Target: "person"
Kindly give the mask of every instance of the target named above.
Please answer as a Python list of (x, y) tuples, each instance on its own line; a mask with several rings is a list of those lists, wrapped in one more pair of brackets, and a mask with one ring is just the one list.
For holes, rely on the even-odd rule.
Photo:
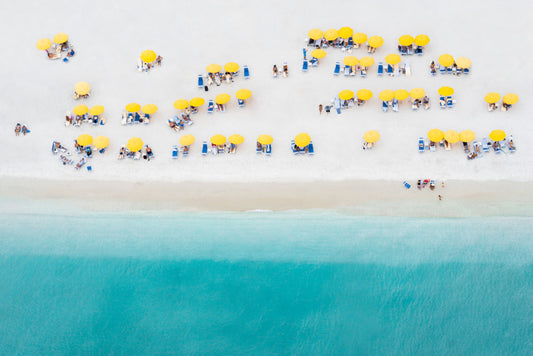
[(444, 188), (445, 186), (444, 180), (441, 184), (441, 187)]
[(304, 59), (307, 59), (306, 55), (307, 53), (305, 48), (303, 48), (303, 55)]
[(176, 131), (180, 130), (179, 129), (174, 121), (170, 120), (168, 122), (169, 127), (174, 130)]
[(283, 66), (284, 77), (287, 77), (288, 75), (288, 66), (289, 65), (285, 64)]
[(297, 153), (298, 152), (300, 151), (300, 147), (295, 144), (294, 145), (294, 149)]
[(220, 86), (221, 84), (220, 74), (219, 73), (215, 73), (215, 82), (217, 86)]
[(422, 186), (421, 185), (421, 180), (419, 179), (417, 183), (417, 188), (420, 190)]
[(329, 114), (331, 110), (331, 106), (327, 105), (326, 104), (325, 109), (326, 114)]
[(118, 158), (119, 160), (124, 159), (125, 155), (125, 146), (122, 146), (120, 150)]
[(153, 153), (151, 148), (147, 145), (145, 146), (146, 148), (147, 160), (149, 161), (152, 157), (153, 159)]
[(15, 135), (18, 136), (19, 136), (19, 135), (21, 131), (21, 127), (20, 123), (17, 123), (15, 127)]
[(505, 104), (507, 103), (503, 102), (502, 107), (502, 111), (507, 111), (510, 107), (511, 109), (511, 105), (509, 104)]
[(82, 152), (83, 148), (84, 147), (80, 145), (77, 141), (78, 140), (74, 140), (74, 146), (77, 152), (80, 153)]
[(257, 140), (256, 147), (257, 151), (263, 151), (263, 149), (262, 144), (258, 141)]
[(442, 196), (440, 195), (438, 195), (439, 202), (440, 201), (442, 200)]
[(82, 117), (78, 115), (76, 117), (76, 126), (80, 126), (82, 122)]
[(273, 67), (273, 76), (276, 77), (277, 77), (278, 73), (278, 69), (276, 64), (274, 64)]
[(423, 100), (422, 101), (424, 105), (425, 110), (429, 109), (430, 105), (429, 107), (429, 98), (428, 96), (424, 96)]
[(90, 146), (87, 146), (85, 149), (85, 153), (88, 158), (91, 158), (92, 156), (92, 150)]
[(183, 146), (183, 152), (184, 154), (188, 154), (189, 150), (189, 146)]
[(435, 63), (433, 60), (430, 65), (430, 68), (431, 74), (436, 74), (436, 68)]
[(318, 107), (319, 111), (320, 116), (323, 110), (323, 105), (321, 104), (320, 103)]
[(26, 125), (23, 125), (22, 127), (22, 131), (23, 135), (26, 135), (28, 132), (29, 131)]
[(515, 150), (515, 148), (514, 143), (512, 138), (510, 139), (509, 139), (508, 143), (509, 147), (511, 150)]
[(158, 66), (161, 66), (162, 60), (163, 59), (162, 56), (158, 55), (156, 58), (156, 62)]

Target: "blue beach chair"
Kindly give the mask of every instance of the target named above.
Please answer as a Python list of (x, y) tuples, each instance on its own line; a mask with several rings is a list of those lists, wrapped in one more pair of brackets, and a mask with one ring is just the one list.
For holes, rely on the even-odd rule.
[(297, 151), (295, 148), (295, 144), (294, 140), (291, 140), (291, 142), (290, 146), (292, 151), (295, 155), (300, 153), (300, 151)]
[(446, 102), (448, 108), (453, 108), (453, 100), (452, 96), (448, 96)]
[(312, 142), (311, 140), (308, 146), (308, 154), (310, 155), (314, 155), (314, 147)]
[(251, 78), (250, 77), (250, 74), (249, 69), (247, 65), (244, 65), (244, 69), (243, 70), (244, 74), (244, 78), (247, 79)]
[(308, 68), (308, 60), (306, 59), (303, 60), (302, 70), (303, 72), (307, 72)]
[(468, 68), (464, 68), (463, 70), (463, 74), (468, 75), (470, 71), (470, 69)]
[(314, 57), (311, 59), (311, 63), (312, 67), (316, 67), (318, 64), (318, 59)]
[(173, 144), (171, 153), (172, 159), (177, 159), (178, 157), (178, 147), (177, 145), (174, 145)]
[(440, 69), (440, 74), (446, 74), (446, 67), (445, 67), (441, 65), (440, 64), (439, 71)]
[(198, 88), (203, 88), (204, 86), (203, 76), (200, 73), (198, 76)]
[(339, 75), (340, 69), (340, 63), (341, 62), (337, 61), (334, 69), (334, 75), (337, 76)]
[(387, 73), (389, 76), (393, 76), (394, 74), (393, 67), (389, 64), (387, 64)]
[(424, 153), (425, 148), (424, 141), (423, 137), (420, 137), (418, 140), (418, 147), (419, 153)]
[(271, 144), (268, 144), (266, 147), (266, 156), (271, 156)]
[(383, 62), (379, 62), (378, 67), (378, 76), (380, 76), (380, 78), (383, 74)]
[(140, 120), (140, 116), (138, 112), (136, 113), (135, 114), (134, 123), (137, 124), (139, 124)]
[(208, 148), (207, 141), (203, 141), (202, 148), (201, 156), (202, 154), (202, 156), (206, 156), (208, 151)]
[(238, 103), (239, 107), (244, 107), (244, 100), (240, 99), (238, 99)]
[(382, 106), (383, 112), (387, 112), (388, 110), (388, 103), (385, 101), (381, 102), (383, 103)]
[(393, 100), (392, 106), (392, 110), (396, 112), (400, 111), (399, 110), (399, 103), (397, 99), (395, 97)]
[(345, 64), (344, 70), (344, 74), (345, 76), (349, 76), (351, 73), (351, 67), (346, 65)]
[(411, 187), (411, 185), (405, 181), (403, 181), (403, 185), (404, 185), (406, 189), (410, 189)]
[(256, 152), (257, 154), (261, 154), (262, 152), (262, 145), (258, 144), (256, 146)]
[(442, 109), (446, 109), (446, 100), (444, 96), (440, 96), (440, 108)]
[(211, 100), (209, 100), (208, 104), (208, 108), (207, 110), (208, 114), (212, 114), (214, 111), (214, 102), (211, 98)]
[(361, 71), (360, 72), (361, 78), (366, 78), (367, 72), (367, 68), (365, 67), (361, 67)]
[(485, 153), (488, 153), (489, 151), (489, 147), (488, 143), (487, 138), (483, 138), (482, 141), (482, 148)]

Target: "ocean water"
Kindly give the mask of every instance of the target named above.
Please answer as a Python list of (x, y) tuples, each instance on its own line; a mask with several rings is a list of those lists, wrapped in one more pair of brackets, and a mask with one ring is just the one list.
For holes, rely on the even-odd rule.
[(190, 213), (166, 212), (124, 213), (59, 212), (43, 209), (40, 214), (4, 213), (0, 218), (0, 354), (195, 354), (386, 355), (533, 355), (533, 218), (497, 217), (454, 219), (384, 217), (359, 217), (332, 211), (266, 213)]

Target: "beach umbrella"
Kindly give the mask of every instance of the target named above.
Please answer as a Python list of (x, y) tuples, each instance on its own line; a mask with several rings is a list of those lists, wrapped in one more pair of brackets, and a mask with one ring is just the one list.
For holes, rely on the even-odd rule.
[(131, 103), (127, 105), (126, 105), (125, 109), (129, 112), (133, 113), (141, 110), (141, 108), (140, 104), (135, 103)]
[(89, 83), (85, 82), (79, 82), (75, 85), (74, 90), (78, 95), (85, 95), (89, 94), (90, 90), (90, 86)]
[(373, 94), (370, 90), (366, 89), (360, 89), (357, 93), (357, 97), (361, 100), (365, 101), (370, 99), (373, 95)]
[(433, 142), (437, 142), (441, 141), (444, 137), (444, 133), (439, 129), (431, 129), (428, 133), (428, 138)]
[(90, 115), (94, 115), (93, 116), (102, 114), (104, 111), (104, 106), (100, 105), (94, 105), (89, 111)]
[(222, 70), (222, 66), (218, 64), (214, 64), (214, 63), (207, 66), (206, 69), (208, 73), (217, 73), (221, 71)]
[(505, 139), (506, 138), (506, 134), (504, 131), (500, 130), (493, 130), (489, 135), (490, 138), (495, 141), (501, 141)]
[(230, 99), (230, 95), (225, 93), (223, 93), (216, 96), (215, 101), (218, 104), (226, 104)]
[(224, 69), (225, 71), (230, 73), (234, 73), (238, 71), (240, 67), (238, 66), (240, 65), (234, 62), (229, 62), (224, 65)]
[(399, 89), (395, 91), (394, 92), (394, 97), (398, 100), (405, 100), (409, 96), (409, 92), (407, 90), (403, 89)]
[(425, 90), (421, 88), (415, 88), (410, 91), (410, 96), (414, 99), (419, 99), (423, 98), (426, 94), (425, 95)]
[(350, 66), (354, 66), (358, 64), (359, 63), (359, 59), (354, 56), (348, 56), (344, 58), (343, 61), (344, 64)]
[(147, 104), (142, 107), (142, 112), (146, 114), (154, 114), (156, 111), (157, 113), (158, 107), (154, 104)]
[(380, 47), (383, 45), (384, 41), (382, 37), (380, 36), (373, 36), (369, 38), (368, 41), (369, 46), (376, 48)]
[(218, 134), (213, 136), (212, 136), (210, 140), (212, 144), (219, 145), (221, 145), (225, 143), (226, 141), (226, 137), (222, 135)]
[(322, 30), (315, 28), (316, 29), (311, 29), (308, 33), (309, 38), (314, 39), (312, 40), (317, 40), (322, 38), (323, 36), (323, 34)]
[(390, 54), (385, 57), (385, 61), (389, 64), (393, 65), (398, 64), (401, 60), (401, 56), (397, 54)]
[(136, 152), (141, 150), (143, 146), (143, 142), (140, 138), (136, 137), (133, 137), (128, 140), (127, 145), (128, 150), (129, 150), (132, 152)]
[(319, 59), (322, 58), (326, 57), (327, 53), (327, 52), (322, 49), (316, 49), (311, 52), (311, 56)]
[(414, 42), (414, 38), (410, 35), (402, 35), (399, 39), (399, 44), (402, 46), (410, 46)]
[(141, 53), (140, 57), (144, 62), (149, 63), (154, 62), (157, 56), (155, 52), (151, 50), (146, 50)]
[(449, 130), (444, 133), (444, 137), (447, 142), (451, 143), (455, 143), (459, 141), (460, 139), (459, 134), (454, 130)]
[(40, 50), (47, 50), (49, 47), (50, 49), (51, 43), (52, 43), (50, 39), (46, 38), (41, 38), (43, 39), (38, 40), (36, 44), (36, 47)]
[(179, 99), (175, 101), (173, 105), (174, 105), (175, 108), (179, 110), (183, 110), (187, 108), (189, 106), (189, 102), (185, 99)]
[(500, 94), (493, 92), (489, 93), (485, 96), (485, 101), (490, 104), (495, 103), (500, 100), (501, 97)]
[(260, 135), (257, 140), (260, 144), (267, 145), (272, 143), (273, 141), (273, 140), (272, 136), (265, 134), (261, 135)]
[(430, 41), (429, 37), (426, 35), (422, 34), (415, 36), (414, 43), (418, 46), (423, 46), (427, 45)]
[(184, 146), (188, 146), (195, 142), (195, 138), (193, 135), (187, 134), (188, 135), (184, 135), (180, 138), (179, 143)]
[(354, 97), (354, 92), (350, 90), (342, 90), (338, 95), (339, 99), (344, 100), (348, 100)]
[(460, 132), (459, 135), (460, 140), (464, 142), (468, 142), (472, 141), (475, 137), (475, 133), (473, 131), (469, 130), (464, 130)]
[(61, 44), (67, 42), (68, 40), (68, 35), (64, 33), (58, 33), (53, 37), (53, 41), (57, 44)]
[(85, 115), (89, 110), (89, 108), (85, 105), (81, 104), (83, 105), (78, 105), (73, 109), (73, 113), (76, 115), (80, 115), (78, 116)]
[(328, 29), (324, 34), (324, 38), (329, 41), (332, 41), (338, 38), (338, 31), (335, 29)]
[(353, 33), (353, 29), (349, 27), (343, 27), (338, 30), (338, 36), (344, 39), (348, 39), (348, 38), (352, 37)]
[(356, 32), (353, 36), (353, 39), (354, 43), (358, 44), (362, 44), (366, 42), (368, 38), (366, 34), (361, 32), (357, 33)]
[(299, 133), (295, 138), (295, 144), (299, 147), (304, 147), (308, 146), (311, 141), (311, 137), (306, 133)]
[(199, 97), (193, 97), (189, 102), (190, 105), (194, 107), (198, 107), (203, 105), (205, 102), (205, 100), (203, 98)]
[(96, 148), (100, 149), (104, 148), (108, 146), (110, 142), (109, 138), (105, 136), (98, 136), (94, 138), (93, 144)]
[(360, 62), (359, 60), (361, 66), (365, 67), (369, 67), (375, 63), (375, 62), (374, 58), (367, 56), (362, 58), (361, 57)]
[(503, 103), (507, 104), (512, 105), (518, 102), (519, 100), (518, 94), (510, 93), (503, 96)]
[(245, 100), (251, 97), (252, 93), (249, 89), (241, 89), (236, 92), (236, 97), (241, 100)]
[(77, 140), (76, 140), (79, 145), (83, 146), (87, 146), (91, 144), (93, 140), (92, 136), (91, 136), (88, 134), (83, 134), (79, 136), (78, 136)]
[(235, 135), (231, 135), (228, 139), (229, 142), (236, 145), (241, 144), (245, 141), (244, 137), (238, 134), (233, 134)]
[(469, 58), (465, 57), (460, 57), (455, 60), (455, 61), (459, 69), (460, 68), (469, 68), (472, 64), (472, 62)]
[(452, 96), (450, 95), (454, 94), (454, 89), (448, 86), (442, 86), (438, 91), (439, 94), (443, 96)]
[(380, 135), (378, 131), (374, 130), (370, 130), (365, 133), (363, 137), (364, 140), (369, 143), (374, 143), (378, 141), (380, 137)]
[(382, 90), (384, 91), (380, 92), (379, 97), (381, 100), (386, 101), (392, 100), (394, 97), (394, 93), (392, 90), (386, 89), (388, 90)]
[(442, 66), (447, 67), (452, 66), (454, 62), (454, 57), (448, 54), (444, 54), (440, 56), (439, 55), (438, 61)]

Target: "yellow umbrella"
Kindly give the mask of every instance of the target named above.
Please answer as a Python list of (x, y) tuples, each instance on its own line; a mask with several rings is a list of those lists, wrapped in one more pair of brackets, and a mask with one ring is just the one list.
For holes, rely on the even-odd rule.
[(338, 95), (339, 99), (344, 100), (348, 100), (354, 97), (354, 92), (350, 90), (342, 90)]
[(369, 46), (376, 48), (380, 47), (383, 45), (384, 41), (382, 37), (378, 36), (373, 36), (369, 38), (368, 41)]
[(500, 141), (505, 139), (506, 138), (506, 134), (504, 131), (500, 130), (493, 130), (489, 135), (490, 138), (495, 141)]
[(194, 107), (198, 107), (203, 105), (205, 102), (205, 100), (203, 98), (199, 97), (195, 97), (189, 101), (189, 104)]
[(143, 142), (140, 138), (136, 137), (133, 137), (128, 140), (127, 145), (128, 150), (129, 150), (132, 152), (136, 152), (141, 150), (143, 146)]
[(227, 72), (234, 73), (238, 71), (240, 67), (239, 66), (237, 63), (233, 62), (229, 62), (224, 65), (224, 70)]
[(140, 104), (135, 103), (131, 103), (127, 105), (126, 105), (125, 109), (129, 112), (134, 113), (132, 112), (137, 112), (141, 110), (141, 108)]
[(38, 41), (37, 40), (36, 47), (40, 50), (46, 50), (51, 47), (51, 43), (50, 39), (46, 38), (43, 38)]
[(221, 145), (225, 143), (226, 141), (226, 137), (222, 135), (218, 134), (213, 136), (212, 136), (210, 140), (211, 140), (211, 143), (217, 145)]
[(265, 134), (261, 135), (260, 135), (257, 140), (260, 144), (267, 145), (272, 143), (273, 142), (273, 138), (269, 135)]
[(144, 105), (142, 109), (142, 112), (146, 114), (155, 114), (153, 113), (157, 112), (158, 108), (156, 105), (152, 104), (146, 104), (148, 105)]
[(500, 100), (501, 97), (500, 94), (493, 92), (489, 93), (485, 96), (485, 101), (488, 103), (495, 103)]
[(431, 129), (428, 133), (428, 138), (433, 142), (437, 142), (441, 141), (444, 137), (444, 133), (439, 129)]
[(233, 134), (235, 135), (232, 135), (228, 138), (229, 142), (236, 145), (241, 144), (244, 142), (244, 137), (238, 134)]
[(370, 99), (373, 95), (373, 94), (370, 90), (366, 89), (360, 89), (357, 93), (357, 97), (361, 100), (365, 101)]
[(394, 97), (394, 93), (392, 90), (386, 89), (388, 90), (382, 90), (384, 91), (380, 92), (379, 97), (381, 100), (386, 101), (392, 100)]
[(195, 138), (193, 135), (187, 134), (188, 135), (184, 135), (180, 138), (179, 143), (184, 146), (188, 146), (195, 142)]
[(208, 73), (217, 73), (221, 71), (222, 67), (221, 65), (217, 64), (211, 64), (207, 66), (206, 69)]
[(367, 56), (360, 59), (360, 65), (364, 67), (369, 67), (375, 63), (375, 62), (374, 58)]
[(89, 108), (85, 105), (78, 105), (73, 109), (73, 113), (76, 115), (80, 115), (78, 116), (85, 115), (89, 110)]
[(252, 93), (249, 89), (241, 89), (236, 92), (236, 97), (241, 100), (245, 100), (251, 97)]
[(87, 134), (83, 134), (77, 137), (77, 143), (82, 146), (87, 146), (91, 144), (93, 140), (92, 136), (91, 136)]
[(151, 50), (146, 50), (142, 52), (140, 57), (144, 62), (149, 63), (154, 62), (157, 56), (155, 52)]
[(295, 138), (295, 144), (299, 147), (304, 147), (308, 146), (311, 141), (311, 137), (306, 133), (299, 133)]
[(311, 29), (308, 33), (309, 38), (314, 39), (312, 40), (317, 40), (323, 37), (323, 33), (322, 30), (318, 29), (314, 28), (316, 29)]
[(343, 61), (344, 64), (350, 66), (354, 66), (358, 64), (359, 63), (359, 59), (358, 59), (354, 56), (348, 56), (344, 58)]
[(338, 31), (335, 29), (328, 29), (324, 34), (324, 38), (329, 41), (332, 41), (338, 38)]
[(109, 138), (105, 136), (98, 136), (94, 139), (93, 143), (95, 147), (100, 149), (104, 148), (108, 146), (110, 142)]
[(385, 61), (389, 64), (393, 65), (398, 64), (401, 60), (401, 56), (397, 54), (390, 54), (385, 57)]
[(67, 42), (68, 40), (68, 35), (64, 33), (58, 33), (53, 37), (53, 41), (57, 44), (61, 44)]
[(475, 133), (473, 131), (469, 130), (464, 130), (460, 132), (459, 135), (460, 140), (464, 142), (468, 142), (472, 141), (475, 137)]
[(414, 99), (419, 99), (423, 98), (426, 94), (425, 95), (425, 90), (421, 88), (415, 88), (410, 91), (410, 96)]
[(426, 35), (422, 34), (415, 36), (414, 43), (418, 46), (423, 46), (427, 45), (430, 41), (429, 37)]
[(399, 89), (395, 91), (394, 92), (394, 97), (398, 100), (405, 100), (409, 96), (409, 92), (407, 90), (403, 89)]
[(100, 105), (94, 105), (89, 111), (90, 114), (94, 116), (95, 115), (99, 115), (103, 113), (104, 111), (104, 106)]
[(399, 38), (399, 42), (401, 46), (409, 46), (414, 42), (414, 38), (410, 35), (403, 35)]
[(443, 96), (452, 96), (450, 95), (454, 94), (454, 89), (448, 86), (442, 86), (438, 91), (439, 94)]
[(224, 93), (216, 96), (215, 101), (218, 104), (226, 104), (230, 99), (230, 95), (225, 93)]
[(510, 93), (503, 96), (503, 103), (507, 104), (512, 105), (518, 102), (519, 100), (518, 94)]
[(326, 51), (325, 51), (321, 49), (316, 49), (311, 52), (311, 56), (319, 59), (322, 58), (326, 57), (327, 54)]
[(379, 140), (380, 136), (379, 132), (375, 130), (369, 130), (371, 131), (367, 131), (364, 135), (363, 138), (366, 142), (371, 143), (377, 142)]
[(362, 44), (366, 42), (368, 37), (367, 36), (366, 34), (359, 32), (360, 33), (356, 33), (353, 35), (353, 39), (354, 43), (358, 44)]
[(447, 142), (451, 143), (455, 143), (459, 141), (460, 139), (459, 134), (454, 130), (449, 130), (444, 133), (444, 137)]
[(454, 57), (448, 54), (444, 54), (440, 56), (438, 60), (441, 65), (445, 67), (448, 67), (453, 65), (454, 61)]
[(189, 102), (185, 99), (179, 99), (174, 102), (174, 107), (179, 110), (183, 110), (187, 108), (189, 106)]
[(344, 39), (346, 39), (350, 38), (353, 34), (353, 29), (349, 27), (343, 27), (338, 30), (338, 36)]
[(472, 62), (469, 58), (465, 57), (460, 57), (455, 60), (455, 61), (459, 69), (460, 68), (469, 68), (472, 64)]
[(75, 92), (79, 95), (85, 95), (89, 94), (90, 90), (90, 86), (89, 83), (85, 82), (78, 82), (75, 86), (74, 88)]

